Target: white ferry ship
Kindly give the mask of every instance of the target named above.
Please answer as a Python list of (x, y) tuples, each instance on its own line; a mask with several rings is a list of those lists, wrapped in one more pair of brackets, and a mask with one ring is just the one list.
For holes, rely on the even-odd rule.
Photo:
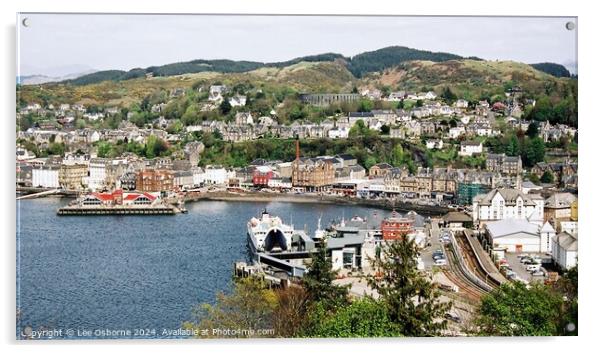
[(292, 238), (294, 230), (292, 226), (284, 224), (279, 217), (270, 215), (265, 208), (259, 219), (254, 217), (250, 219), (247, 225), (248, 229), (248, 240), (251, 247), (254, 252), (279, 252), (288, 250), (291, 248)]

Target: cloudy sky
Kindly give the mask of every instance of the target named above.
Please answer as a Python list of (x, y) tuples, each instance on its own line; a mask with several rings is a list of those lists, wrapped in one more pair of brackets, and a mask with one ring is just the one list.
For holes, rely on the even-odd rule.
[(169, 15), (112, 15), (21, 14), (18, 24), (19, 65), (18, 73), (22, 75), (41, 74), (53, 76), (88, 70), (128, 69), (196, 59), (226, 59), (268, 62), (288, 60), (300, 56), (330, 52), (340, 53), (347, 56), (388, 46), (397, 45), (427, 50), (448, 52), (464, 56), (476, 56), (491, 60), (513, 60), (527, 63), (552, 62), (563, 64), (572, 72), (576, 72), (577, 54), (577, 30), (567, 30), (566, 23), (576, 18), (426, 17), (238, 16)]

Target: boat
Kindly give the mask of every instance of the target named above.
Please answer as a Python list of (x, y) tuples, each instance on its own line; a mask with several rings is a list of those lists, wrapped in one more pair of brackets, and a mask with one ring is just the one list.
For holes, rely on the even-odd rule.
[(253, 252), (281, 252), (289, 250), (291, 247), (294, 228), (290, 225), (284, 224), (279, 217), (270, 215), (265, 208), (259, 218), (254, 217), (249, 220), (247, 227), (248, 242)]

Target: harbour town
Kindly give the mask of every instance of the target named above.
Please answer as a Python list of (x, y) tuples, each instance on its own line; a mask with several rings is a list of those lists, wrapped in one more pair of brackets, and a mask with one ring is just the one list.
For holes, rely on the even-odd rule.
[(99, 71), (59, 81), (39, 83), (18, 79), (16, 110), (17, 294), (17, 339), (349, 337), (497, 336), (577, 335), (578, 203), (578, 159), (577, 76), (560, 64), (491, 60), (392, 46), (347, 57), (332, 53), (307, 56), (276, 63), (204, 59), (122, 71)]

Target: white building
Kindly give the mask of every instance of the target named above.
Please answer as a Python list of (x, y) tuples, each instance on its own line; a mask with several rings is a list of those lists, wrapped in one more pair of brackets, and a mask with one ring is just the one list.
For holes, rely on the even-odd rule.
[(204, 181), (204, 172), (201, 168), (197, 167), (193, 167), (192, 170), (193, 178), (193, 182), (195, 186), (200, 186)]
[(106, 183), (107, 175), (106, 169), (109, 162), (107, 159), (101, 158), (91, 158), (89, 164), (89, 172), (88, 185), (89, 189), (94, 190), (99, 190), (103, 189)]
[(455, 106), (458, 108), (467, 108), (468, 106), (468, 101), (467, 101), (463, 99), (460, 99), (455, 102)]
[(552, 226), (548, 223), (541, 225), (531, 223), (524, 219), (507, 219), (489, 223), (485, 225), (486, 236), (493, 249), (503, 249), (507, 252), (526, 252), (549, 253), (552, 251), (552, 247), (553, 240), (556, 234)]
[(577, 234), (571, 234), (563, 232), (552, 238), (552, 257), (555, 262), (562, 268), (566, 270), (571, 268), (577, 265), (578, 239)]
[(37, 168), (32, 169), (32, 187), (59, 188), (59, 166), (53, 166), (44, 166)]
[(483, 152), (483, 146), (481, 142), (475, 141), (462, 141), (461, 143), (459, 155), (462, 156), (471, 156), (475, 154), (479, 154)]
[(291, 189), (292, 187), (292, 182), (290, 178), (284, 178), (277, 177), (273, 178), (268, 179), (268, 187), (274, 189)]
[(429, 149), (442, 149), (443, 147), (443, 141), (439, 139), (440, 140), (427, 140), (426, 143), (426, 148)]
[(233, 96), (235, 97), (230, 98), (229, 102), (232, 107), (234, 107), (245, 106), (246, 104), (247, 99), (246, 96), (238, 95)]
[(463, 127), (453, 127), (449, 129), (448, 133), (448, 137), (451, 139), (455, 139), (465, 134), (465, 128)]
[(24, 148), (18, 147), (17, 146), (16, 153), (16, 159), (20, 161), (34, 159), (36, 158), (36, 155)]
[(205, 184), (224, 185), (228, 183), (229, 178), (228, 173), (226, 169), (220, 166), (214, 166), (210, 165), (207, 166), (203, 175), (203, 181)]
[(347, 138), (349, 134), (349, 130), (351, 130), (347, 127), (337, 127), (328, 131), (328, 137), (332, 139), (343, 138)]
[(473, 200), (473, 223), (481, 225), (487, 222), (508, 219), (523, 219), (534, 224), (538, 225), (543, 223), (544, 215), (544, 199), (538, 194), (528, 195), (519, 190), (502, 188), (503, 189), (495, 189), (486, 194), (477, 195)]

